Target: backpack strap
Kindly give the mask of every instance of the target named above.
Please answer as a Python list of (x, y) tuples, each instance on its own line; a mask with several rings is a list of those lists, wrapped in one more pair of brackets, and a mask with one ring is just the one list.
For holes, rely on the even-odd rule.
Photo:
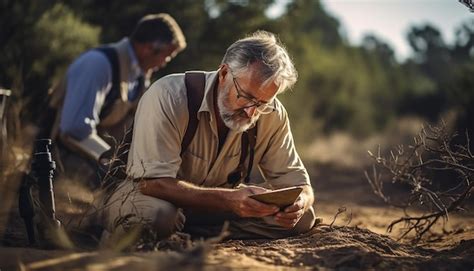
[(186, 88), (189, 117), (187, 128), (181, 144), (181, 150), (180, 155), (182, 155), (188, 147), (194, 137), (198, 125), (198, 121), (197, 114), (201, 104), (204, 96), (205, 84), (205, 74), (202, 72), (185, 72), (185, 84)]
[(113, 107), (115, 101), (120, 95), (120, 67), (118, 55), (117, 51), (113, 48), (104, 46), (105, 47), (99, 47), (94, 49), (104, 54), (108, 60), (111, 66), (112, 70), (112, 85), (110, 90), (105, 99), (105, 101), (100, 113), (100, 119), (102, 119), (109, 114)]

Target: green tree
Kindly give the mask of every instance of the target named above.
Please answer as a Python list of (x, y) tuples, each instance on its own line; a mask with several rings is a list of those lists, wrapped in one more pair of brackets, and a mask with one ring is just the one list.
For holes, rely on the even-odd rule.
[(452, 50), (452, 54), (454, 59), (458, 62), (467, 62), (471, 61), (474, 57), (474, 19), (472, 19), (462, 23), (455, 31), (456, 41), (455, 39), (455, 44)]
[[(428, 93), (424, 96), (419, 96), (417, 100), (412, 101), (407, 104), (424, 104), (422, 115), (432, 120), (436, 120), (441, 113), (447, 109), (447, 89), (450, 83), (452, 77), (453, 63), (449, 48), (445, 42), (439, 30), (431, 25), (427, 24), (425, 25), (412, 27), (407, 36), (410, 45), (415, 53), (413, 61), (417, 64), (422, 74), (426, 76), (436, 84), (435, 91)], [(411, 107), (415, 109), (416, 107)]]
[[(468, 20), (459, 26), (456, 31), (456, 40), (452, 52), (453, 58), (456, 60), (457, 66), (453, 73), (453, 78), (451, 86), (449, 89), (449, 101), (451, 106), (459, 112), (459, 116), (456, 124), (458, 131), (462, 132), (466, 130), (468, 131), (472, 139), (474, 136), (474, 109), (472, 105), (474, 104), (474, 24), (474, 20)], [(471, 145), (473, 151), (474, 151), (474, 147)]]
[(2, 1), (2, 29), (7, 30), (1, 34), (2, 50), (2, 56), (0, 62), (3, 72), (0, 76), (0, 84), (13, 90), (14, 100), (26, 102), (30, 101), (29, 109), (22, 112), (30, 115), (24, 116), (30, 119), (37, 114), (46, 99), (48, 89), (56, 78), (64, 71), (68, 63), (81, 52), (90, 47), (96, 45), (98, 41), (99, 29), (81, 21), (73, 12), (61, 3), (51, 5), (51, 1), (42, 0), (36, 1), (18, 1)]

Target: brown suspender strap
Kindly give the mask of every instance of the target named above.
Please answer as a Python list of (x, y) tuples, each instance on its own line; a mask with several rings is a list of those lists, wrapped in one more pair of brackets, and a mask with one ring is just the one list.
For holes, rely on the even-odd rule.
[(248, 129), (247, 136), (248, 134), (249, 150), (250, 150), (249, 157), (249, 161), (247, 170), (247, 174), (244, 179), (245, 183), (248, 183), (250, 179), (250, 176), (252, 169), (254, 158), (254, 154), (256, 145), (257, 133), (257, 122), (254, 127), (249, 130)]
[[(241, 138), (241, 154), (238, 168), (242, 167), (242, 170), (245, 162), (246, 157), (247, 157), (249, 142), (249, 138), (247, 135), (248, 132), (243, 132)], [(241, 176), (243, 176), (242, 174)], [(242, 172), (243, 174), (243, 171)]]
[(241, 138), (241, 153), (239, 161), (239, 163), (236, 169), (230, 173), (227, 177), (227, 182), (233, 186), (234, 187), (241, 181), (244, 176), (245, 168), (244, 166), (248, 151), (249, 139), (247, 135), (247, 132), (243, 132)]
[[(235, 170), (228, 175), (227, 182), (234, 187), (243, 180), (247, 184), (250, 180), (250, 176), (252, 169), (254, 159), (254, 155), (256, 143), (257, 129), (257, 123), (253, 128), (243, 133), (241, 137), (241, 154), (239, 164)], [(249, 160), (247, 168), (247, 172), (245, 172), (245, 168), (244, 164), (247, 157), (247, 154), (249, 154)]]
[(180, 155), (182, 156), (185, 151), (191, 142), (195, 134), (198, 125), (198, 121), (197, 114), (201, 104), (204, 96), (205, 84), (205, 74), (202, 72), (185, 72), (185, 83), (187, 94), (188, 109), (189, 115), (189, 119), (186, 131), (182, 141)]

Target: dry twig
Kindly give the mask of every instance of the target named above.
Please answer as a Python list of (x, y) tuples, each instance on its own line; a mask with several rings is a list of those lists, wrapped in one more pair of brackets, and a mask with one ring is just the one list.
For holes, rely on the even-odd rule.
[[(445, 222), (449, 217), (449, 213), (463, 210), (462, 206), (470, 196), (473, 189), (474, 165), (474, 157), (471, 149), (469, 135), (465, 133), (465, 144), (457, 144), (456, 141), (459, 136), (448, 133), (446, 126), (436, 127), (423, 127), (420, 133), (413, 139), (413, 144), (406, 146), (400, 145), (390, 151), (390, 155), (383, 156), (379, 146), (376, 154), (368, 152), (373, 159), (374, 163), (371, 174), (365, 172), (366, 177), (374, 193), (386, 203), (404, 210), (406, 215), (390, 223), (387, 229), (390, 233), (395, 226), (402, 222), (405, 226), (400, 239), (405, 237), (411, 232), (415, 233), (415, 242), (419, 241), (430, 229), (435, 223), (441, 219)], [(396, 201), (387, 196), (383, 184), (389, 181), (394, 183), (407, 185), (410, 189), (410, 194), (408, 198), (402, 201)], [(425, 214), (412, 216), (406, 210), (410, 207), (421, 208)], [(388, 173), (390, 180), (382, 177), (382, 173)]]
[[(336, 214), (334, 215), (333, 220), (329, 225), (329, 228), (333, 228), (333, 225), (337, 219), (339, 215), (346, 212), (347, 210), (347, 208), (343, 206), (339, 208), (338, 209), (338, 210)], [(352, 220), (352, 213), (351, 211), (350, 216), (348, 222), (346, 225), (346, 226), (349, 225)]]

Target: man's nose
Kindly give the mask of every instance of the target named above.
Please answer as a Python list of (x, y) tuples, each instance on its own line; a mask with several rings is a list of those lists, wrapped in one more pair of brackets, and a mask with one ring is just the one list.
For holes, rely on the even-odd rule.
[(256, 109), (256, 107), (254, 106), (250, 106), (252, 107), (248, 107), (244, 109), (244, 110), (249, 118), (251, 118), (255, 115)]

